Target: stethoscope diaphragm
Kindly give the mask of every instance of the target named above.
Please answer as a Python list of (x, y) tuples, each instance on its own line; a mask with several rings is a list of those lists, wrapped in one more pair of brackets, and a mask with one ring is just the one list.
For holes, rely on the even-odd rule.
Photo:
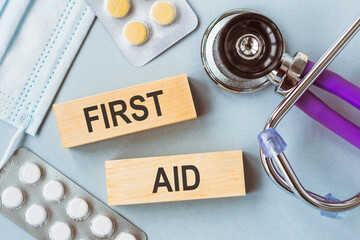
[(267, 75), (280, 63), (284, 49), (282, 36), (277, 26), (268, 18), (256, 12), (245, 10), (231, 10), (223, 14), (214, 20), (206, 30), (202, 40), (201, 49), (201, 54), (204, 67), (211, 79), (221, 87), (232, 92), (249, 92), (260, 89), (267, 85), (269, 82)]

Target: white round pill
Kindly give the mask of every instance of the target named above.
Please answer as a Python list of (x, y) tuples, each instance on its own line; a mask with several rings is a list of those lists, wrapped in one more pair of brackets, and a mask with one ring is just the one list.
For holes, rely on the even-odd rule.
[(112, 222), (111, 219), (105, 216), (101, 215), (97, 215), (92, 221), (90, 227), (92, 233), (98, 237), (103, 238), (111, 236), (114, 230), (114, 227)]
[(48, 201), (60, 201), (64, 196), (65, 192), (64, 187), (62, 183), (56, 180), (51, 180), (53, 181), (50, 181), (44, 186), (43, 193), (44, 198)]
[(44, 225), (47, 220), (48, 216), (46, 209), (42, 206), (37, 204), (34, 204), (28, 208), (25, 214), (25, 219), (27, 223), (34, 227), (39, 227), (43, 225)]
[(60, 221), (56, 222), (51, 226), (49, 233), (50, 237), (50, 239), (55, 240), (70, 240), (72, 237), (72, 233), (71, 229), (69, 225), (63, 222), (58, 222)]
[(80, 221), (86, 218), (89, 212), (89, 207), (86, 201), (80, 198), (74, 198), (68, 202), (66, 210), (69, 217), (73, 219), (73, 220)]
[(119, 234), (115, 240), (136, 240), (136, 239), (133, 235), (128, 233), (122, 232), (120, 235)]
[(39, 167), (36, 164), (32, 163), (28, 163), (24, 165), (23, 166), (20, 171), (19, 176), (20, 174), (20, 179), (23, 183), (28, 184), (34, 184), (38, 182), (40, 180), (41, 176), (41, 171)]
[(22, 192), (19, 188), (10, 186), (12, 187), (10, 187), (6, 188), (2, 193), (1, 196), (2, 204), (7, 208), (12, 209), (17, 208), (21, 206), (24, 200), (24, 196)]

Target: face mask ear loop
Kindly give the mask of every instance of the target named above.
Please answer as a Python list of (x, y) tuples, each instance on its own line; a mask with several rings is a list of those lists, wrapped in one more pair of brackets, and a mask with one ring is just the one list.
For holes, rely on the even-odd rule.
[(23, 123), (18, 129), (10, 141), (8, 146), (3, 156), (3, 157), (0, 162), (0, 169), (2, 169), (4, 165), (5, 165), (9, 158), (11, 152), (13, 148), (17, 142), (18, 140), (22, 135), (25, 131), (28, 125), (28, 124)]

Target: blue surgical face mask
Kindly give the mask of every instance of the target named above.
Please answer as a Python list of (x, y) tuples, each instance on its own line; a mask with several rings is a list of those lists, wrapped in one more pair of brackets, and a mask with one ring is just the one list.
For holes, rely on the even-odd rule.
[(0, 119), (10, 124), (31, 135), (35, 135), (65, 75), (89, 29), (94, 19), (94, 14), (84, 0), (33, 0), (0, 0), (0, 101)]

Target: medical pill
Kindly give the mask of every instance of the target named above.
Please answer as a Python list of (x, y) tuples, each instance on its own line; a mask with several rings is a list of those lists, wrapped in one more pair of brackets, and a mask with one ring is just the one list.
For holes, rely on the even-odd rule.
[(86, 201), (80, 198), (74, 198), (68, 202), (66, 210), (69, 217), (73, 219), (73, 220), (80, 221), (84, 219), (85, 219), (89, 212), (89, 207)]
[(48, 216), (46, 209), (42, 206), (37, 204), (34, 204), (28, 208), (25, 214), (25, 219), (27, 223), (34, 227), (39, 227), (43, 225), (44, 225), (47, 220)]
[(115, 240), (136, 240), (136, 238), (131, 234), (123, 232), (122, 234), (121, 232), (120, 236), (119, 234)]
[(114, 230), (114, 227), (112, 222), (111, 219), (106, 216), (101, 215), (97, 215), (91, 222), (90, 228), (93, 234), (97, 236), (98, 237), (103, 238), (111, 236)]
[(19, 176), (20, 174), (20, 179), (23, 183), (28, 184), (34, 184), (38, 182), (40, 180), (41, 176), (41, 171), (39, 167), (36, 164), (32, 163), (28, 163), (24, 165), (23, 166), (20, 171)]
[(176, 16), (176, 11), (175, 7), (172, 3), (165, 1), (159, 1), (155, 2), (151, 9), (151, 15), (154, 21), (159, 24), (162, 25), (167, 25), (173, 22)]
[(51, 226), (49, 234), (50, 235), (50, 239), (55, 240), (70, 240), (72, 237), (72, 233), (71, 229), (69, 225), (63, 222), (58, 222), (60, 221), (56, 222)]
[(22, 204), (24, 200), (24, 196), (22, 192), (19, 188), (10, 186), (12, 187), (10, 187), (6, 188), (2, 193), (1, 197), (2, 203), (6, 208), (12, 209), (19, 208)]
[(60, 201), (64, 196), (65, 192), (64, 187), (61, 182), (60, 182), (56, 180), (51, 180), (53, 181), (50, 181), (44, 186), (43, 193), (44, 198), (48, 201)]
[(130, 43), (134, 45), (138, 45), (143, 43), (147, 40), (149, 31), (147, 26), (143, 23), (138, 21), (131, 21), (125, 25), (124, 32), (125, 37), (128, 41)]
[(108, 0), (106, 4), (106, 8), (108, 13), (112, 16), (118, 18), (124, 17), (129, 11), (130, 9), (130, 1), (128, 0)]

